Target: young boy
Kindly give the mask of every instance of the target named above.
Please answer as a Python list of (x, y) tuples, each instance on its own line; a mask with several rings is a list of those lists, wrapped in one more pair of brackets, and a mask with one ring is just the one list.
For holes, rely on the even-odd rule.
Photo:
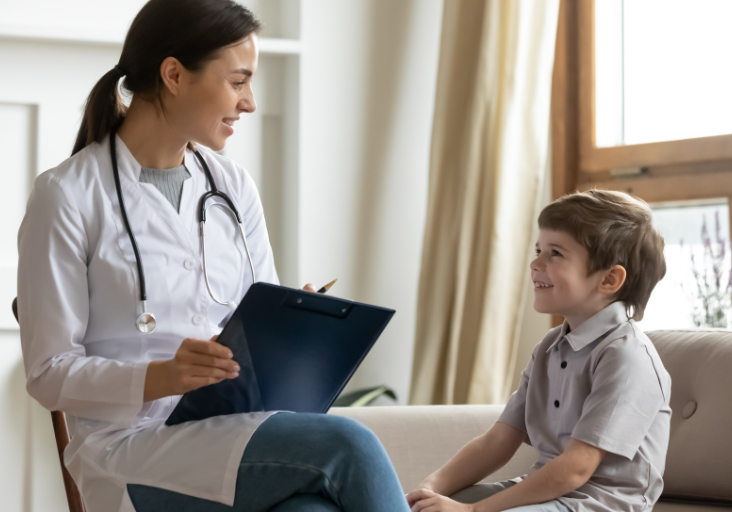
[[(669, 437), (671, 381), (652, 343), (633, 321), (641, 319), (653, 288), (664, 275), (663, 239), (652, 225), (651, 211), (644, 202), (620, 192), (594, 190), (564, 196), (546, 207), (539, 216), (540, 231), (531, 272), (535, 293), (534, 308), (539, 312), (564, 316), (564, 324), (551, 330), (534, 350), (517, 391), (511, 397), (496, 425), (467, 445), (443, 467), (428, 477), (407, 498), (413, 512), (461, 511), (477, 512), (510, 511), (533, 512), (599, 511), (608, 512), (649, 510), (660, 497), (663, 486), (662, 477)], [(526, 476), (488, 485), (473, 485), (509, 462), (523, 441), (537, 449), (540, 458)]]

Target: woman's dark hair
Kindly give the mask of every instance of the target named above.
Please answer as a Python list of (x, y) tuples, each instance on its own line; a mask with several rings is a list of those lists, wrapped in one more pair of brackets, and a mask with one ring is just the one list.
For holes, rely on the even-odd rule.
[(128, 91), (147, 99), (159, 98), (162, 82), (160, 71), (161, 64), (167, 57), (176, 57), (186, 69), (194, 72), (200, 70), (208, 61), (216, 59), (220, 50), (258, 31), (263, 24), (246, 8), (230, 0), (150, 0), (140, 11), (134, 19), (126, 37), (118, 65), (104, 75), (93, 88), (87, 99), (81, 124), (73, 150), (72, 155), (93, 142), (101, 142), (106, 135), (120, 126), (126, 113), (126, 107), (123, 103), (117, 88), (120, 77), (125, 76), (122, 86)]

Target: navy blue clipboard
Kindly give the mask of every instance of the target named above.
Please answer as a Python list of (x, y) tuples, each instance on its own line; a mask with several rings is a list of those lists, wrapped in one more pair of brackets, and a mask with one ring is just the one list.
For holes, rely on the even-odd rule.
[(238, 377), (186, 393), (166, 421), (166, 426), (220, 415), (275, 410), (326, 413), (396, 312), (393, 310), (265, 283), (255, 283), (249, 290), (216, 341), (232, 349), (234, 360), (242, 367)]

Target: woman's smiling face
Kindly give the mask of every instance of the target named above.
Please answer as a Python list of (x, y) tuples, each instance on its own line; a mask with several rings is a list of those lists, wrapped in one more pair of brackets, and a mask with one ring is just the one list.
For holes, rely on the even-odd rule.
[(252, 87), (252, 80), (258, 69), (258, 39), (255, 33), (238, 42), (222, 49), (216, 59), (209, 61), (199, 72), (188, 72), (182, 81), (180, 93), (175, 102), (175, 120), (185, 127), (187, 139), (218, 151), (224, 148), (226, 141), (234, 132), (234, 124), (242, 113), (252, 113), (257, 109)]

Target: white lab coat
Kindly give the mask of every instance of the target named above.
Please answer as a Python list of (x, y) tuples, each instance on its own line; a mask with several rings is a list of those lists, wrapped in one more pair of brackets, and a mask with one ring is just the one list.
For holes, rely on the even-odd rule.
[[(233, 505), (239, 462), (254, 431), (271, 413), (225, 416), (168, 427), (163, 424), (180, 398), (175, 396), (143, 403), (143, 391), (148, 361), (172, 358), (184, 338), (211, 339), (229, 310), (210, 299), (201, 267), (201, 244), (196, 216), (199, 197), (209, 188), (204, 173), (194, 154), (186, 150), (185, 165), (193, 177), (183, 185), (179, 214), (153, 185), (138, 182), (141, 168), (120, 138), (116, 139), (120, 178), (129, 219), (141, 251), (147, 283), (147, 309), (158, 317), (154, 334), (142, 335), (135, 329), (135, 319), (141, 312), (138, 274), (132, 247), (122, 219), (113, 179), (108, 136), (102, 144), (95, 143), (37, 178), (19, 234), (18, 306), (28, 392), (48, 409), (67, 412), (72, 439), (64, 454), (65, 463), (81, 492), (88, 512), (133, 511), (126, 489), (128, 483), (149, 485)], [(200, 148), (219, 189), (229, 194), (241, 212), (258, 281), (278, 283), (260, 200), (253, 180), (240, 166), (205, 148)], [(243, 244), (232, 219), (220, 208), (211, 208), (207, 217), (206, 242), (209, 278), (215, 294), (221, 299), (240, 301), (253, 280)]]

